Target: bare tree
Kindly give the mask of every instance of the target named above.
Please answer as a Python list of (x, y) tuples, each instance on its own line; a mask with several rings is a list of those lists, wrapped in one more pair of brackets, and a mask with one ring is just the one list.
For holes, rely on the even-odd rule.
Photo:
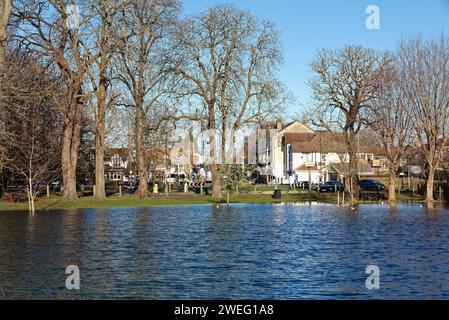
[(378, 138), (386, 152), (388, 160), (389, 174), (389, 201), (396, 201), (395, 180), (397, 176), (401, 162), (412, 142), (412, 125), (413, 121), (412, 114), (401, 88), (400, 82), (405, 80), (400, 78), (397, 67), (392, 65), (384, 74), (378, 96), (372, 101), (372, 108), (368, 111), (370, 125), (374, 136)]
[(349, 159), (346, 183), (350, 193), (351, 199), (358, 197), (359, 191), (358, 180), (358, 145), (357, 134), (367, 122), (365, 113), (378, 92), (383, 73), (390, 63), (392, 59), (389, 54), (382, 53), (356, 46), (348, 46), (339, 50), (320, 50), (312, 65), (313, 70), (316, 74), (316, 78), (310, 81), (309, 84), (314, 94), (314, 98), (318, 104), (317, 110), (314, 111), (316, 124), (334, 133), (338, 132), (343, 133)]
[(189, 98), (189, 104), (196, 106), (190, 112), (190, 118), (200, 120), (204, 122), (202, 126), (209, 130), (210, 164), (212, 176), (212, 196), (217, 198), (221, 197), (221, 173), (217, 165), (218, 157), (217, 130), (221, 130), (221, 161), (225, 161), (225, 151), (229, 131), (238, 129), (248, 123), (255, 122), (262, 112), (260, 100), (263, 96), (268, 97), (268, 92), (274, 93), (275, 71), (282, 59), (278, 34), (273, 24), (266, 21), (259, 23), (248, 13), (229, 5), (218, 5), (197, 16), (186, 18), (179, 22), (175, 33), (177, 44), (175, 51), (175, 62), (172, 68), (175, 74), (184, 77), (186, 88), (186, 94)]
[[(8, 35), (8, 24), (12, 9), (11, 0), (0, 0), (0, 97), (1, 99), (2, 91), (1, 84), (4, 80), (3, 79), (3, 69), (5, 66), (5, 58), (7, 45)], [(2, 131), (2, 127), (3, 113), (4, 109), (0, 104), (0, 134)], [(2, 150), (2, 146), (0, 146), (0, 172), (2, 172), (2, 155), (4, 154), (4, 150)]]
[(128, 4), (125, 19), (127, 32), (125, 41), (126, 45), (120, 53), (121, 68), (117, 76), (127, 89), (130, 103), (124, 104), (135, 109), (135, 139), (136, 157), (139, 179), (139, 196), (144, 197), (148, 194), (147, 177), (148, 173), (147, 163), (145, 158), (144, 129), (145, 118), (148, 110), (154, 107), (172, 91), (171, 86), (174, 80), (169, 77), (164, 61), (167, 53), (167, 38), (170, 30), (175, 24), (180, 7), (178, 0), (133, 0)]
[(282, 61), (282, 52), (278, 33), (274, 24), (268, 21), (259, 21), (245, 11), (239, 10), (230, 5), (216, 6), (211, 13), (221, 18), (216, 28), (222, 32), (223, 51), (225, 55), (218, 102), (219, 116), (218, 121), (221, 126), (221, 147), (222, 163), (225, 163), (226, 146), (234, 141), (227, 141), (229, 130), (232, 137), (237, 130), (249, 124), (260, 124), (259, 119), (268, 117), (273, 120), (279, 117), (289, 99), (289, 94), (277, 78), (277, 71)]
[(4, 88), (7, 93), (3, 97), (2, 102), (6, 107), (5, 126), (6, 132), (0, 136), (0, 144), (6, 148), (5, 167), (9, 172), (16, 184), (23, 188), (27, 196), (30, 212), (34, 214), (35, 210), (35, 201), (38, 195), (42, 192), (46, 185), (53, 181), (59, 173), (59, 126), (61, 122), (56, 111), (56, 103), (63, 100), (60, 82), (44, 68), (36, 63), (33, 56), (18, 51), (8, 56), (9, 63), (5, 69)]
[(95, 121), (95, 181), (96, 191), (95, 196), (101, 199), (106, 197), (105, 188), (105, 174), (104, 161), (106, 138), (106, 118), (107, 110), (111, 108), (116, 101), (116, 95), (110, 91), (112, 79), (111, 63), (117, 54), (122, 42), (122, 38), (120, 32), (123, 28), (120, 22), (126, 7), (127, 0), (100, 0), (97, 4), (93, 4), (89, 11), (97, 18), (93, 20), (91, 29), (95, 37), (95, 46), (94, 51), (98, 51), (99, 57), (97, 61), (91, 65), (87, 72), (89, 77), (96, 100)]
[(65, 198), (70, 199), (77, 199), (76, 178), (76, 172), (80, 140), (81, 121), (84, 109), (84, 102), (86, 93), (82, 85), (89, 67), (98, 57), (100, 53), (91, 53), (89, 48), (90, 40), (90, 34), (84, 32), (88, 22), (92, 17), (84, 14), (82, 2), (78, 2), (76, 6), (70, 6), (66, 0), (43, 1), (27, 0), (19, 0), (14, 3), (13, 13), (22, 21), (17, 37), (37, 53), (42, 59), (46, 59), (49, 65), (56, 64), (58, 68), (66, 80), (68, 99), (67, 103), (58, 110), (64, 121), (62, 137), (61, 166), (62, 172), (62, 191)]
[(448, 129), (449, 121), (449, 39), (443, 34), (439, 40), (424, 41), (419, 38), (415, 39), (403, 40), (400, 46), (398, 65), (401, 82), (401, 87), (406, 97), (408, 106), (413, 114), (414, 136), (416, 140), (414, 145), (425, 159), (427, 179), (426, 192), (426, 202), (431, 203), (434, 199), (433, 192), (434, 188), (435, 172), (440, 166), (445, 149), (449, 141)]
[[(5, 57), (7, 45), (8, 35), (7, 31), (8, 25), (9, 20), (12, 8), (11, 0), (0, 0), (0, 100), (2, 97), (2, 83), (4, 82), (3, 77), (3, 69), (5, 66)], [(5, 135), (3, 126), (4, 114), (4, 108), (0, 103), (0, 134)], [(5, 151), (2, 145), (0, 145), (0, 173), (3, 172), (3, 160), (5, 153)], [(0, 196), (2, 192), (0, 188)]]

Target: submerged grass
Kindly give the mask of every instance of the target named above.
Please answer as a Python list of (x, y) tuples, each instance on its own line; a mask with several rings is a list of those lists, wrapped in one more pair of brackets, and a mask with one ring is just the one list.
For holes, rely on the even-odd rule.
[[(112, 208), (135, 207), (170, 206), (212, 204), (226, 203), (226, 196), (219, 200), (215, 199), (210, 196), (203, 196), (196, 194), (189, 193), (187, 194), (171, 194), (167, 196), (163, 194), (142, 199), (136, 196), (110, 197), (104, 200), (97, 199), (93, 197), (82, 197), (77, 200), (66, 200), (61, 197), (53, 196), (48, 198), (44, 197), (40, 198), (36, 202), (36, 210), (66, 209), (73, 208)], [(283, 193), (281, 200), (273, 199), (272, 194), (258, 194), (243, 193), (238, 195), (230, 195), (230, 203), (254, 204), (258, 203), (263, 204), (289, 203), (302, 202), (317, 202), (338, 203), (335, 194), (301, 193)], [(13, 203), (0, 200), (0, 211), (8, 211), (27, 210), (27, 203)], [(423, 198), (402, 196), (397, 200), (404, 201), (419, 201)]]

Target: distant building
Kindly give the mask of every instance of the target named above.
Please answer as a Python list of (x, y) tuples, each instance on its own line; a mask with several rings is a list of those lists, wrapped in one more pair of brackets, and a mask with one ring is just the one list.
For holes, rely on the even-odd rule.
[[(278, 183), (290, 183), (310, 180), (315, 183), (332, 180), (339, 180), (347, 170), (344, 165), (348, 163), (349, 157), (342, 135), (321, 131), (314, 131), (297, 121), (284, 125), (278, 120), (275, 124), (261, 129), (271, 131), (271, 138), (261, 146), (257, 146), (259, 163), (259, 175), (267, 177), (266, 182), (274, 181)], [(359, 158), (359, 176), (368, 176), (385, 172), (388, 162), (384, 151), (382, 147), (360, 145), (358, 154)], [(245, 146), (245, 151), (248, 153), (249, 148)], [(246, 158), (250, 157), (247, 153)]]
[(105, 164), (105, 177), (106, 181), (121, 182), (125, 182), (130, 180), (130, 176), (134, 173), (130, 169), (131, 152), (129, 148), (108, 148), (105, 152), (105, 156), (104, 160)]

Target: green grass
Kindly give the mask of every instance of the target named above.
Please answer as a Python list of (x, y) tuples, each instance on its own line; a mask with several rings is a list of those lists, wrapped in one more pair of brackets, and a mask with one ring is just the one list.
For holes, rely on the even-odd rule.
[[(133, 207), (167, 206), (188, 205), (211, 204), (226, 203), (226, 195), (220, 200), (215, 199), (210, 196), (202, 196), (190, 193), (188, 194), (172, 194), (167, 197), (163, 194), (143, 199), (134, 196), (126, 197), (111, 197), (104, 200), (99, 200), (93, 197), (82, 197), (77, 200), (66, 200), (61, 197), (40, 198), (36, 203), (36, 209), (41, 210), (75, 208), (110, 208)], [(230, 200), (231, 203), (269, 203), (296, 202), (319, 201), (328, 201), (333, 202), (334, 196), (324, 195), (319, 196), (316, 194), (283, 194), (281, 200), (274, 200), (270, 194), (242, 194), (238, 195), (231, 195)], [(4, 211), (27, 210), (27, 203), (13, 203), (4, 201), (0, 201), (0, 211)]]
[(417, 194), (411, 195), (413, 194), (396, 194), (396, 197), (397, 201), (424, 201), (425, 199), (425, 197), (421, 195)]
[(277, 186), (273, 185), (258, 185), (256, 186), (247, 184), (240, 187), (239, 190), (242, 192), (255, 192), (253, 191), (262, 192), (273, 191), (277, 188), (278, 190), (285, 191), (289, 191), (290, 187), (286, 185), (281, 185)]
[[(36, 210), (62, 209), (77, 208), (112, 208), (135, 207), (169, 206), (188, 205), (215, 204), (227, 202), (225, 194), (221, 200), (217, 200), (209, 196), (202, 196), (190, 193), (188, 194), (170, 194), (168, 197), (162, 194), (143, 199), (134, 196), (122, 197), (111, 197), (104, 200), (99, 200), (93, 197), (82, 197), (77, 200), (66, 200), (61, 197), (54, 196), (49, 198), (44, 197), (36, 200)], [(271, 194), (242, 194), (238, 195), (231, 195), (230, 200), (231, 203), (246, 203), (251, 204), (256, 203), (265, 204), (284, 203), (307, 202), (318, 202), (337, 203), (336, 195), (332, 193), (323, 194), (311, 193), (313, 194), (303, 193), (283, 193), (281, 200), (276, 200), (272, 198)], [(0, 200), (0, 211), (8, 211), (27, 210), (27, 203), (12, 203)], [(413, 197), (402, 195), (397, 200), (404, 201), (410, 200), (419, 201), (423, 199), (420, 197)]]

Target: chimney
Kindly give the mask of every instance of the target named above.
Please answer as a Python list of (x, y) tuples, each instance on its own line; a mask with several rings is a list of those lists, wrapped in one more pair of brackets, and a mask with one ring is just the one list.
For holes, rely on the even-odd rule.
[(281, 130), (283, 125), (282, 120), (278, 119), (276, 121), (276, 128), (279, 132)]

